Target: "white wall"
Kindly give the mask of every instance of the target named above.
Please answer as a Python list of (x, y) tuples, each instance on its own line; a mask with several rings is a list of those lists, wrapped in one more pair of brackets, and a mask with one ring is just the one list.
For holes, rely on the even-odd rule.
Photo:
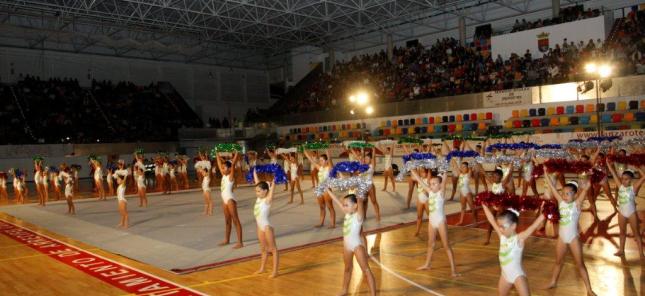
[(0, 82), (7, 83), (17, 82), (19, 73), (40, 76), (43, 80), (52, 77), (69, 77), (78, 79), (82, 86), (89, 86), (93, 77), (97, 80), (128, 81), (143, 85), (158, 81), (169, 81), (203, 119), (228, 116), (229, 110), (233, 117), (243, 118), (248, 108), (263, 108), (270, 105), (268, 76), (267, 71), (244, 69), (237, 69), (211, 66), (142, 60), (92, 55), (76, 54), (0, 47)]
[(288, 84), (291, 85), (295, 85), (311, 71), (317, 63), (321, 63), (324, 62), (325, 55), (322, 49), (317, 47), (311, 46), (302, 46), (291, 50), (291, 55), (289, 79)]
[(512, 53), (523, 55), (526, 50), (529, 49), (533, 57), (541, 57), (548, 49), (542, 52), (538, 49), (538, 35), (543, 34), (548, 34), (549, 48), (555, 48), (556, 44), (562, 45), (564, 39), (577, 45), (581, 40), (586, 44), (591, 39), (595, 42), (599, 39), (604, 42), (606, 36), (611, 28), (606, 27), (605, 16), (599, 16), (599, 17), (534, 29), (497, 36), (493, 36), (491, 41), (493, 57), (500, 55), (505, 59), (510, 57)]

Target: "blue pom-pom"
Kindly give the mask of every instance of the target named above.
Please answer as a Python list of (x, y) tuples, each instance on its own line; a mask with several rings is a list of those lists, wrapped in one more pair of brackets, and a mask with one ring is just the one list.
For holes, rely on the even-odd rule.
[(266, 164), (264, 165), (259, 165), (252, 167), (246, 175), (246, 179), (248, 183), (253, 184), (254, 182), (253, 172), (255, 171), (259, 174), (265, 173), (266, 174), (272, 174), (274, 177), (274, 182), (277, 184), (285, 184), (288, 180), (283, 168), (277, 164)]
[(480, 156), (478, 152), (472, 150), (464, 151), (459, 151), (455, 150), (448, 153), (447, 157), (446, 155), (446, 160), (449, 161), (450, 161), (452, 157), (463, 158), (476, 157)]
[(436, 159), (436, 155), (435, 157), (432, 153), (415, 153), (417, 152), (406, 155), (405, 155), (401, 158), (403, 158), (403, 162), (405, 163), (411, 160), (419, 160)]
[(522, 150), (535, 149), (539, 148), (539, 145), (532, 143), (528, 143), (522, 142), (520, 143), (516, 143), (510, 144), (500, 143), (491, 145), (486, 148), (487, 153), (488, 152), (492, 152), (494, 150)]
[(534, 149), (562, 149), (562, 145), (558, 144), (544, 144)]
[(595, 137), (590, 137), (586, 140), (589, 141), (599, 142), (604, 142), (606, 141), (611, 142), (622, 138), (619, 136), (609, 136), (605, 137), (599, 136), (593, 136)]
[(354, 161), (342, 161), (344, 162), (340, 162), (336, 163), (332, 169), (329, 174), (329, 177), (334, 178), (336, 178), (337, 174), (340, 173), (352, 173), (352, 174), (357, 172), (362, 173), (368, 170), (369, 170), (369, 165), (365, 164), (361, 164), (360, 162)]

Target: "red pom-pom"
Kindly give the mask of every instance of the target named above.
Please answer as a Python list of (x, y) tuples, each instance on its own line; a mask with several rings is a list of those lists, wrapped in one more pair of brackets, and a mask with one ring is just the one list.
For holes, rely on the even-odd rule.
[(532, 196), (520, 196), (519, 199), (520, 211), (533, 211), (539, 209), (543, 202), (543, 200), (538, 197)]
[(546, 200), (545, 202), (544, 200), (543, 212), (542, 212), (546, 219), (555, 222), (559, 221), (560, 216), (559, 215), (559, 211), (558, 206), (556, 202), (552, 200)]
[(544, 165), (542, 164), (535, 166), (532, 173), (533, 178), (538, 178), (544, 174)]
[(639, 167), (645, 165), (645, 154), (641, 153), (634, 153), (629, 155), (623, 156), (613, 155), (615, 154), (608, 155), (609, 160), (615, 162), (634, 166)]
[(550, 159), (543, 164), (548, 168), (549, 172), (568, 173), (573, 173), (577, 174), (581, 173), (585, 171), (589, 171), (592, 167), (592, 163), (585, 161), (568, 161), (565, 159)]

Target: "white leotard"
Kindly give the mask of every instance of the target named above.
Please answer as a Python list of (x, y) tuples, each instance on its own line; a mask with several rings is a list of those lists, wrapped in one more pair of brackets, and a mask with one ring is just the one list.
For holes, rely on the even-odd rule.
[(59, 187), (61, 186), (61, 181), (60, 177), (54, 174), (52, 174), (50, 178), (54, 181), (54, 186), (58, 188)]
[(470, 176), (469, 172), (464, 174), (459, 174), (457, 187), (460, 191), (462, 197), (466, 197), (467, 195), (471, 193), (470, 186), (469, 188), (470, 180)]
[(106, 180), (108, 184), (112, 184), (113, 182), (113, 177), (114, 177), (113, 173), (112, 173), (109, 171), (108, 171)]
[(292, 181), (296, 181), (298, 177), (298, 164), (296, 163), (290, 163), (290, 173), (291, 179)]
[(172, 168), (168, 170), (168, 173), (171, 179), (176, 177), (176, 169), (174, 168)]
[(38, 185), (42, 184), (42, 177), (40, 171), (37, 171), (34, 176), (34, 182)]
[(59, 175), (59, 179), (62, 179), (65, 184), (64, 193), (65, 197), (68, 198), (72, 198), (73, 196), (73, 179), (71, 175), (65, 172), (61, 172)]
[(369, 168), (369, 169), (362, 174), (363, 177), (368, 180), (373, 180), (374, 169), (372, 165), (370, 163)]
[(141, 175), (137, 176), (137, 187), (140, 188), (144, 189), (146, 188), (145, 179), (144, 175)]
[(23, 191), (22, 180), (21, 182), (20, 178), (16, 178), (14, 177), (13, 181), (13, 185), (15, 190), (18, 191), (22, 192)]
[[(428, 201), (428, 196), (423, 186), (422, 187), (420, 183), (417, 187), (417, 191), (418, 195), (417, 195), (419, 203), (427, 203)], [(423, 184), (427, 185), (427, 182), (424, 180), (422, 180)]]
[(101, 167), (96, 167), (94, 171), (94, 176), (93, 176), (95, 181), (98, 182), (102, 180), (102, 171)]
[(501, 169), (503, 173), (503, 175), (502, 179), (506, 179), (510, 172), (510, 167), (504, 166), (502, 166)]
[(207, 175), (203, 177), (202, 182), (202, 190), (205, 192), (209, 192), (211, 191), (210, 184), (210, 176)]
[(495, 194), (503, 194), (505, 191), (504, 187), (502, 183), (493, 183), (491, 187), (491, 192)]
[(636, 209), (635, 202), (635, 193), (632, 185), (627, 187), (620, 185), (618, 192), (618, 209), (621, 214), (626, 218), (630, 217), (634, 213)]
[(202, 171), (203, 169), (207, 169), (209, 172), (211, 169), (211, 165), (210, 161), (206, 160), (201, 160), (197, 162), (196, 162), (194, 166), (196, 170)]
[(392, 168), (392, 156), (388, 154), (384, 156), (384, 170), (387, 170)]
[(503, 278), (509, 283), (514, 283), (517, 278), (521, 276), (525, 276), (522, 266), (522, 260), (523, 246), (521, 246), (518, 235), (515, 234), (510, 237), (500, 236), (499, 260), (502, 271)]
[(42, 183), (44, 187), (48, 187), (49, 186), (48, 179), (49, 181), (48, 175), (46, 172), (43, 176), (42, 174)]
[(270, 209), (270, 204), (266, 203), (265, 199), (263, 199), (257, 198), (255, 203), (254, 210), (254, 217), (255, 215), (257, 225), (260, 230), (264, 231), (267, 226), (271, 226), (269, 219)]
[(533, 162), (529, 161), (530, 162), (526, 162), (522, 167), (522, 176), (525, 181), (530, 181), (533, 179), (533, 175), (532, 177), (534, 167)]
[(320, 167), (318, 171), (318, 178), (319, 184), (320, 184), (325, 181), (328, 177), (329, 173), (329, 168), (327, 167)]
[(428, 192), (428, 203), (429, 217), (429, 221), (434, 228), (438, 227), (445, 222), (444, 204), (444, 200), (443, 195), (441, 191), (437, 192)]
[(221, 182), (221, 189), (220, 187), (221, 193), (221, 197), (223, 201), (224, 204), (226, 204), (231, 200), (235, 200), (235, 197), (233, 193), (233, 189), (234, 181), (230, 181), (229, 175), (227, 175), (222, 177)]
[(574, 239), (578, 237), (578, 221), (580, 214), (580, 210), (574, 201), (569, 203), (564, 201), (560, 201), (558, 206), (560, 218), (559, 223), (559, 237), (563, 242), (567, 244), (571, 243)]
[(344, 245), (345, 249), (352, 252), (359, 246), (363, 245), (361, 237), (361, 227), (363, 221), (359, 219), (359, 216), (356, 212), (352, 214), (346, 214), (344, 219), (343, 228), (343, 235)]
[(0, 181), (0, 187), (6, 189), (6, 180), (5, 178), (1, 178)]
[(127, 200), (125, 197), (125, 192), (126, 188), (125, 184), (120, 184), (117, 189), (117, 198), (118, 202), (127, 202)]

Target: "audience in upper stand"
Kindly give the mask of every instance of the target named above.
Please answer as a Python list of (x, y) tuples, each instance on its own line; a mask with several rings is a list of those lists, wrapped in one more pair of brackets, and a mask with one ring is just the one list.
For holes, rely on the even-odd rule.
[[(82, 143), (140, 141), (165, 141), (177, 139), (177, 129), (181, 127), (202, 127), (201, 121), (176, 92), (160, 89), (157, 84), (141, 87), (128, 82), (121, 82), (115, 85), (110, 82), (99, 82), (93, 81), (91, 89), (81, 88), (77, 80), (53, 78), (46, 80), (27, 75), (13, 86), (4, 86), (0, 90), (0, 119), (5, 123), (0, 128), (1, 133), (0, 144), (53, 143)], [(12, 87), (15, 93), (15, 99), (12, 93)]]
[(528, 51), (522, 54), (514, 54), (506, 59), (499, 56), (491, 56), (489, 51), (472, 45), (461, 46), (457, 40), (452, 38), (441, 39), (431, 46), (396, 47), (393, 51), (393, 56), (390, 60), (384, 51), (375, 54), (356, 56), (348, 61), (336, 63), (331, 73), (320, 73), (315, 81), (310, 84), (308, 93), (303, 97), (292, 97), (288, 95), (271, 108), (272, 112), (279, 114), (298, 112), (323, 111), (345, 106), (348, 94), (354, 89), (366, 89), (371, 90), (372, 101), (379, 103), (465, 94), (470, 93), (566, 82), (584, 79), (584, 63), (589, 60), (610, 60), (614, 65), (614, 76), (624, 76), (645, 71), (643, 63), (645, 20), (642, 14), (635, 13), (624, 21), (607, 44), (598, 39), (575, 43), (565, 39), (554, 45), (540, 57)]
[(596, 17), (600, 15), (600, 10), (596, 9), (592, 10), (588, 8), (585, 12), (583, 5), (577, 5), (575, 6), (568, 7), (560, 10), (560, 16), (549, 19), (539, 19), (532, 22), (528, 22), (524, 19), (520, 20), (516, 20), (511, 32), (516, 32), (538, 28), (553, 25), (580, 20), (588, 18)]

